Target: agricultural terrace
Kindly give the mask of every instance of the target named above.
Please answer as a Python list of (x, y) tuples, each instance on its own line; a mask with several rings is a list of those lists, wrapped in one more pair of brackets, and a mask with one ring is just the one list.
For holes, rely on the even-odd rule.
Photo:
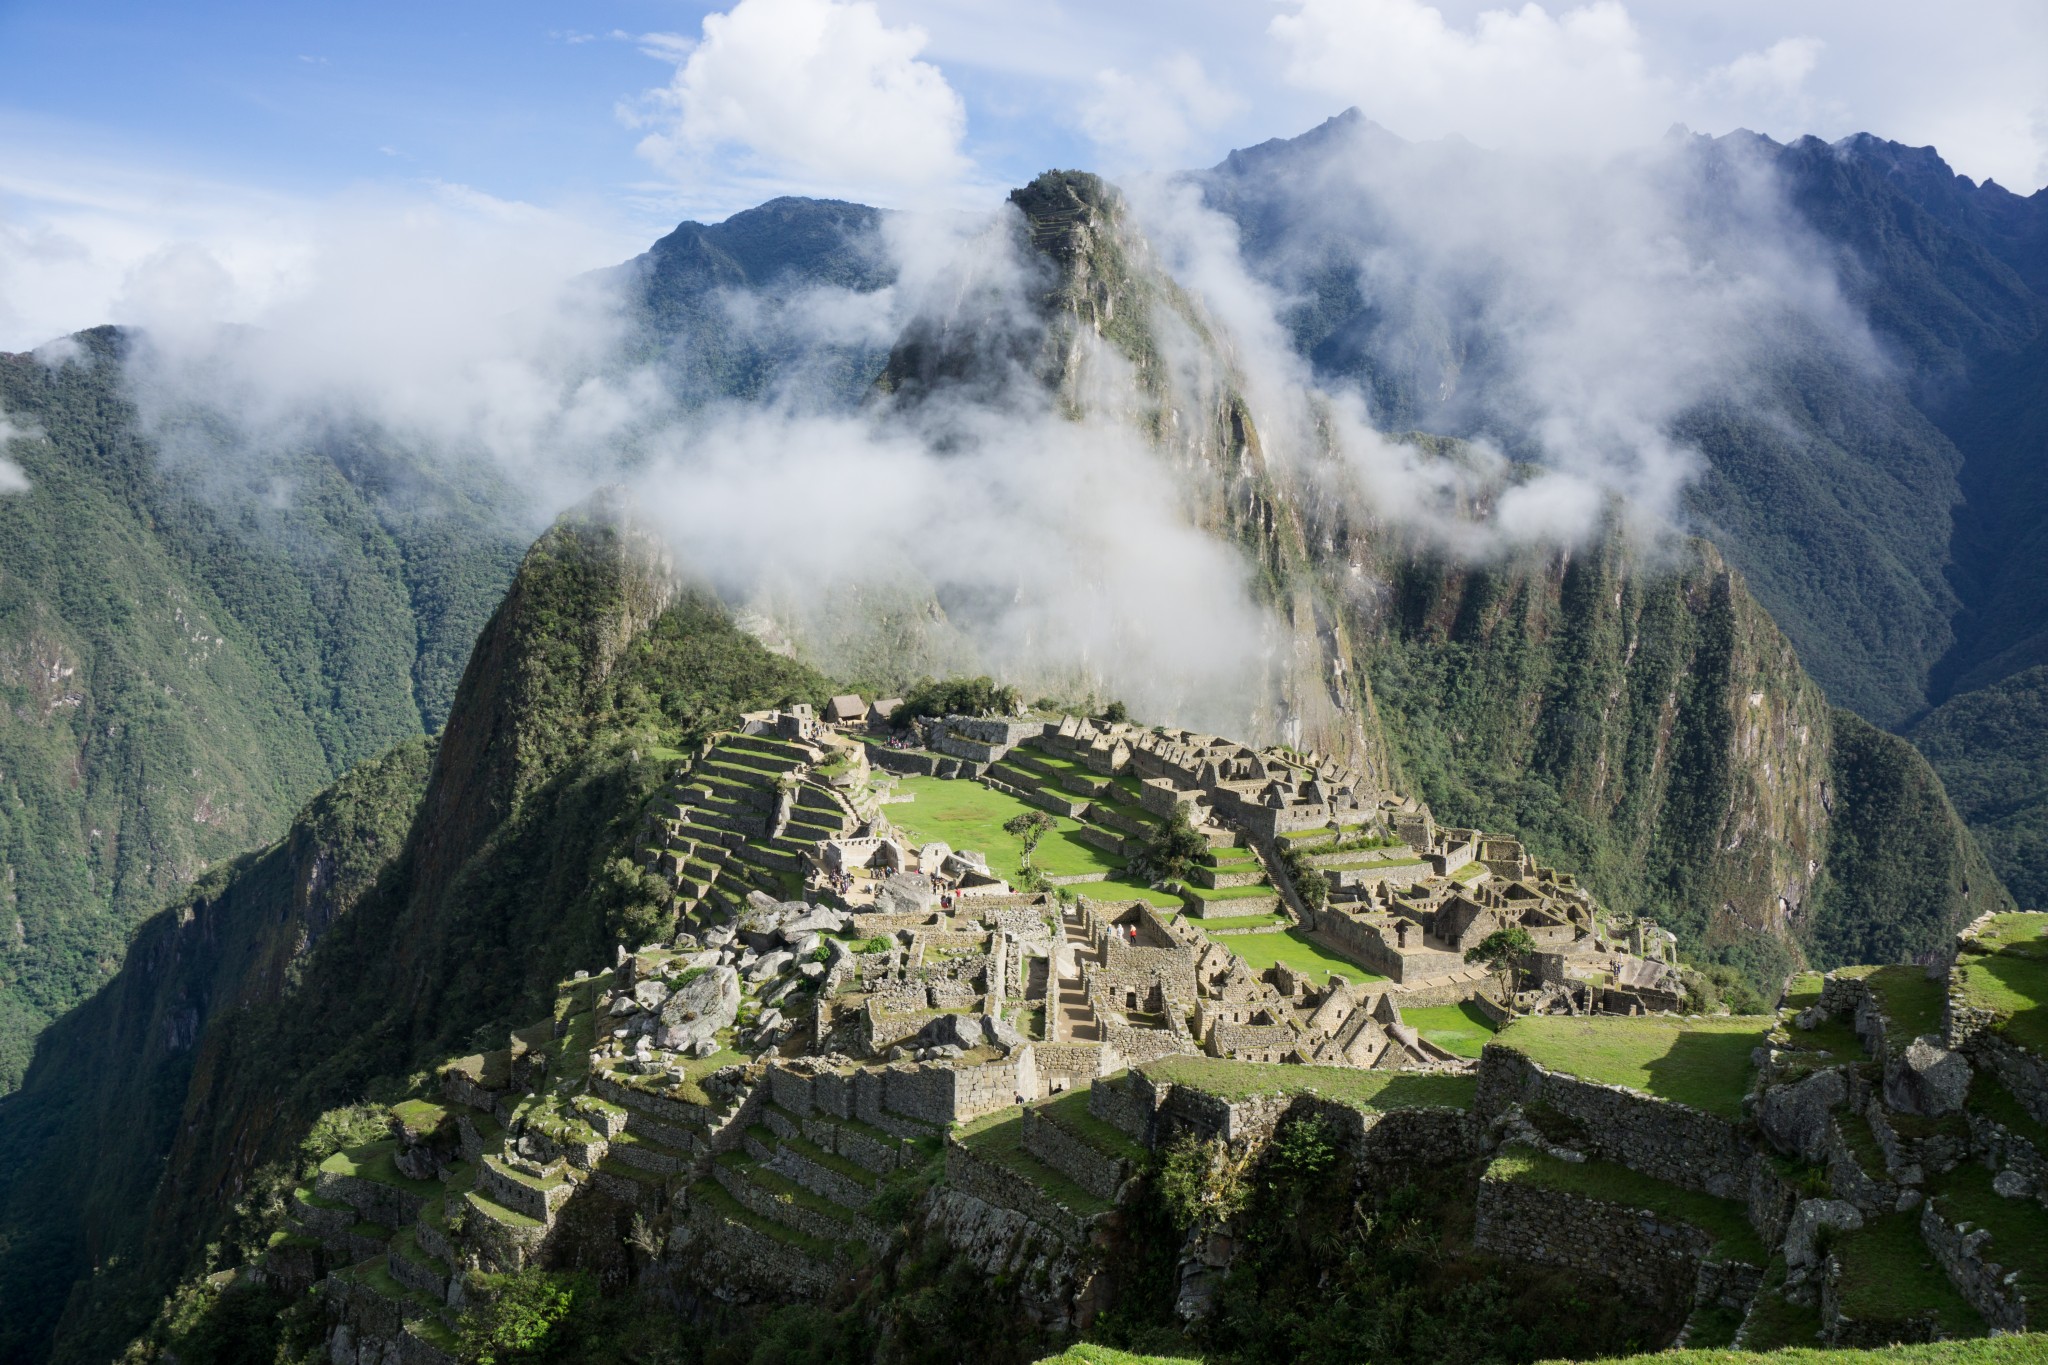
[(1514, 1020), (1497, 1035), (1497, 1044), (1514, 1049), (1542, 1067), (1590, 1081), (1621, 1086), (1736, 1120), (1750, 1080), (1752, 1049), (1762, 1044), (1776, 1021), (1773, 1016), (1696, 1017), (1534, 1016)]
[(1760, 1265), (1769, 1258), (1741, 1203), (1682, 1188), (1639, 1173), (1618, 1163), (1598, 1160), (1571, 1162), (1524, 1147), (1507, 1147), (1489, 1165), (1487, 1179), (1529, 1184), (1636, 1209), (1642, 1209), (1691, 1225), (1715, 1239), (1715, 1255)]
[(1231, 1102), (1262, 1095), (1312, 1094), (1370, 1112), (1425, 1107), (1469, 1109), (1476, 1093), (1476, 1078), (1470, 1075), (1365, 1070), (1347, 1067), (1246, 1062), (1198, 1056), (1172, 1056), (1137, 1068), (1152, 1082), (1185, 1085)]
[(2000, 1032), (2015, 1044), (2040, 1055), (2048, 1055), (2048, 939), (2048, 914), (2022, 912), (1996, 916), (1975, 942), (1988, 952), (1967, 947), (1958, 959), (1952, 976), (1966, 1004), (2001, 1015)]

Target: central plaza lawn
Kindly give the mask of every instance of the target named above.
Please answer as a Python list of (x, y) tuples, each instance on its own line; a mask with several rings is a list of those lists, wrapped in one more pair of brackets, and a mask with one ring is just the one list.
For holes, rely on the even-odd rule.
[[(996, 875), (1013, 880), (1021, 871), (1023, 848), (1021, 839), (1004, 831), (1002, 826), (1013, 817), (1039, 809), (971, 780), (911, 777), (898, 780), (897, 795), (913, 797), (909, 803), (889, 803), (885, 812), (915, 845), (939, 840), (954, 848), (983, 852)], [(1056, 828), (1041, 839), (1032, 855), (1032, 867), (1052, 877), (1122, 871), (1125, 860), (1080, 841), (1075, 835), (1082, 822), (1052, 815)]]
[(1479, 1058), (1485, 1044), (1493, 1038), (1498, 1028), (1475, 1006), (1466, 1002), (1453, 1005), (1402, 1009), (1402, 1020), (1417, 1030), (1422, 1037), (1457, 1056)]
[(1738, 1119), (1751, 1074), (1751, 1050), (1761, 1044), (1776, 1021), (1774, 1016), (1610, 1017), (1532, 1016), (1511, 1021), (1497, 1039), (1545, 1068), (1595, 1082), (1618, 1085), (1691, 1106), (1730, 1119)]
[[(1243, 959), (1255, 974), (1282, 962), (1319, 980), (1331, 973), (1342, 973), (1353, 985), (1387, 980), (1317, 943), (1298, 930), (1290, 929), (1282, 931), (1226, 936), (1214, 940)], [(1205, 921), (1191, 920), (1198, 927), (1204, 926)]]

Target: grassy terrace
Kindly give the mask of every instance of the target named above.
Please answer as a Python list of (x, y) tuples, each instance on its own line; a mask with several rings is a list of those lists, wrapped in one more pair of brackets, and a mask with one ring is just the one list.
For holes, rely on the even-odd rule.
[(2048, 1211), (2032, 1199), (2005, 1199), (1994, 1193), (1992, 1172), (1972, 1162), (1965, 1162), (1941, 1178), (1933, 1193), (1936, 1209), (1951, 1223), (1962, 1221), (1991, 1232), (1991, 1241), (1981, 1251), (1983, 1258), (2019, 1275), (2019, 1286), (2029, 1303), (2029, 1326), (2048, 1325)]
[(1427, 1040), (1458, 1056), (1477, 1059), (1497, 1031), (1496, 1025), (1476, 1007), (1467, 1002), (1456, 1005), (1402, 1009), (1402, 1020), (1413, 1027)]
[[(2048, 1358), (2048, 1335), (2030, 1334), (1866, 1349), (1796, 1348), (1766, 1353), (1717, 1349), (1679, 1350), (1611, 1359), (1602, 1365), (2028, 1365)], [(1572, 1365), (1568, 1362), (1545, 1362), (1541, 1365)], [(1104, 1365), (1114, 1358), (1103, 1357)]]
[(1506, 1148), (1489, 1166), (1486, 1178), (1533, 1185), (1645, 1211), (1694, 1226), (1715, 1240), (1715, 1257), (1762, 1265), (1767, 1253), (1740, 1203), (1689, 1190), (1646, 1176), (1619, 1164), (1605, 1161), (1567, 1162), (1525, 1147)]
[(321, 1171), (347, 1176), (352, 1176), (424, 1196), (440, 1195), (445, 1187), (438, 1180), (417, 1180), (406, 1176), (397, 1169), (394, 1158), (397, 1145), (395, 1138), (337, 1153), (320, 1163)]
[[(888, 806), (889, 817), (914, 842), (942, 841), (955, 848), (984, 852), (997, 876), (1014, 879), (1022, 869), (1023, 841), (1003, 830), (1004, 822), (1039, 808), (973, 781), (910, 777), (898, 781), (897, 793), (914, 797), (912, 803)], [(1083, 822), (1052, 815), (1056, 828), (1041, 839), (1032, 856), (1032, 867), (1051, 877), (1120, 872), (1125, 860), (1080, 841), (1075, 835)]]
[(1894, 1050), (1903, 1049), (1913, 1038), (1924, 1034), (1941, 1032), (1945, 989), (1940, 981), (1929, 979), (1924, 969), (1916, 966), (1883, 966), (1842, 969), (1843, 976), (1861, 976), (1884, 1009), (1888, 1022), (1887, 1041)]
[(1270, 928), (1281, 929), (1293, 923), (1287, 915), (1275, 913), (1234, 916), (1208, 916), (1194, 922), (1205, 931)]
[[(1288, 929), (1271, 932), (1229, 936), (1215, 940), (1243, 959), (1256, 974), (1282, 961), (1316, 979), (1338, 972), (1355, 984), (1375, 982), (1386, 979), (1320, 945), (1299, 930)], [(1208, 922), (1196, 920), (1191, 922), (1202, 928)]]
[(1776, 1022), (1773, 1016), (1698, 1017), (1600, 1017), (1538, 1016), (1515, 1020), (1498, 1035), (1498, 1042), (1517, 1051), (1543, 1067), (1591, 1081), (1622, 1086), (1728, 1118), (1739, 1119), (1751, 1069), (1750, 1054)]
[(2048, 941), (2043, 941), (2043, 930), (2048, 927), (2048, 916), (2036, 913), (1997, 915), (1980, 939), (1991, 952), (1965, 952), (1953, 972), (1965, 999), (1975, 1007), (1991, 1010), (2004, 1017), (1999, 1030), (2013, 1043), (2041, 1055), (2048, 1055)]
[(1967, 1108), (1993, 1120), (2034, 1146), (2038, 1152), (2048, 1154), (2048, 1130), (2028, 1113), (2006, 1087), (1991, 1074), (1974, 1072), (1966, 1103)]
[(1843, 1269), (1838, 1289), (1843, 1313), (1853, 1320), (1872, 1322), (1898, 1321), (1931, 1312), (1937, 1315), (1947, 1336), (1977, 1336), (1988, 1330), (1979, 1314), (1962, 1298), (1933, 1259), (1918, 1231), (1918, 1212), (1887, 1215), (1872, 1219), (1858, 1232), (1837, 1234), (1831, 1246)]
[(1023, 1128), (1021, 1111), (1011, 1107), (961, 1126), (957, 1135), (961, 1145), (979, 1158), (1006, 1167), (1031, 1182), (1056, 1203), (1083, 1218), (1092, 1217), (1110, 1210), (1113, 1204), (1088, 1192), (1065, 1174), (1039, 1161), (1022, 1147)]
[(1476, 1089), (1475, 1077), (1434, 1073), (1375, 1072), (1346, 1067), (1253, 1063), (1203, 1057), (1175, 1056), (1144, 1065), (1138, 1071), (1156, 1083), (1182, 1085), (1232, 1102), (1259, 1095), (1311, 1093), (1370, 1112), (1423, 1107), (1470, 1108)]
[(1110, 1156), (1119, 1157), (1137, 1165), (1142, 1165), (1147, 1155), (1146, 1150), (1120, 1129), (1090, 1113), (1088, 1108), (1090, 1091), (1083, 1087), (1042, 1103), (1039, 1109), (1040, 1114), (1097, 1151)]

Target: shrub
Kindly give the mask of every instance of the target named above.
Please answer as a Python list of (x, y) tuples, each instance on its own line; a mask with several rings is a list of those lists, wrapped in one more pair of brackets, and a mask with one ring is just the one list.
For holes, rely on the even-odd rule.
[(535, 1268), (501, 1275), (475, 1274), (469, 1282), (477, 1297), (460, 1317), (457, 1330), (462, 1357), (479, 1365), (500, 1365), (504, 1362), (540, 1359), (558, 1328), (579, 1305), (579, 1301), (594, 1295), (594, 1286), (585, 1275), (556, 1275)]
[(1226, 1144), (1217, 1139), (1201, 1140), (1189, 1133), (1168, 1146), (1158, 1169), (1157, 1188), (1177, 1228), (1183, 1231), (1200, 1222), (1225, 1222), (1243, 1210), (1250, 1200), (1251, 1188), (1245, 1177), (1247, 1158), (1233, 1153)]

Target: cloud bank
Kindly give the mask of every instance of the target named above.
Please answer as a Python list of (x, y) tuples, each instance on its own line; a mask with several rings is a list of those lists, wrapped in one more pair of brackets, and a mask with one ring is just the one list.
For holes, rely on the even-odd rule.
[(766, 182), (796, 181), (824, 194), (890, 193), (916, 198), (950, 186), (967, 175), (970, 163), (960, 148), (966, 131), (965, 103), (936, 66), (916, 58), (929, 40), (918, 26), (889, 26), (868, 0), (740, 0), (730, 11), (706, 16), (699, 40), (656, 34), (646, 44), (650, 53), (677, 62), (670, 84), (621, 109), (630, 124), (652, 128), (637, 145), (641, 155), (669, 174), (685, 179), (700, 177), (721, 153), (738, 155), (742, 173)]

